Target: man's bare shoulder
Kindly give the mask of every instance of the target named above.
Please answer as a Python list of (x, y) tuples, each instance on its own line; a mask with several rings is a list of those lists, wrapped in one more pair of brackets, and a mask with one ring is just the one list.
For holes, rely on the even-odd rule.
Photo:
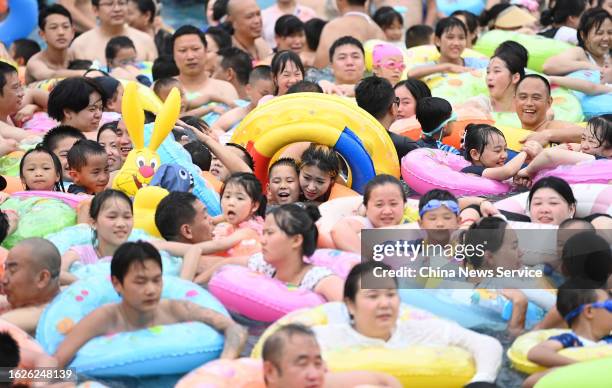
[(88, 45), (94, 42), (91, 41), (94, 40), (99, 40), (103, 38), (98, 28), (94, 28), (83, 33), (74, 39), (72, 43), (71, 42), (71, 47), (75, 47), (77, 45), (82, 46), (87, 44)]
[(153, 37), (152, 39), (151, 36), (144, 32), (126, 25), (126, 32), (128, 36), (129, 37), (134, 41), (144, 42), (145, 41), (150, 42), (148, 41), (153, 41)]

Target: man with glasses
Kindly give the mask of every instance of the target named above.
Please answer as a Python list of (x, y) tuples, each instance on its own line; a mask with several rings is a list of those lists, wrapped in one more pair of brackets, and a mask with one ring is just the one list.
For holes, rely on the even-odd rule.
[(158, 55), (154, 41), (148, 34), (128, 26), (127, 19), (128, 0), (92, 0), (94, 14), (98, 17), (100, 22), (98, 26), (84, 33), (74, 40), (71, 46), (71, 52), (74, 58), (92, 60), (98, 61), (101, 65), (106, 65), (105, 48), (110, 39), (117, 36), (126, 36), (132, 40), (134, 44), (138, 48), (137, 61), (153, 61)]

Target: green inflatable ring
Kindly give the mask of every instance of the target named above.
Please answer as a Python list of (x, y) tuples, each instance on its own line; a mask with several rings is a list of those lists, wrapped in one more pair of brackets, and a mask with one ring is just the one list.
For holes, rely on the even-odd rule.
[(21, 158), (21, 156), (7, 155), (0, 157), (0, 175), (13, 176), (19, 176), (19, 169)]
[(582, 362), (559, 368), (547, 374), (538, 381), (534, 388), (573, 388), (577, 387), (600, 388), (609, 388), (612, 381), (612, 358), (605, 358), (597, 360)]
[(536, 35), (528, 35), (515, 32), (498, 30), (492, 30), (482, 35), (478, 40), (473, 48), (474, 50), (491, 57), (498, 46), (503, 42), (509, 40), (515, 41), (521, 44), (528, 50), (529, 54), (528, 68), (540, 72), (542, 72), (544, 62), (551, 57), (565, 51), (574, 46), (568, 43)]

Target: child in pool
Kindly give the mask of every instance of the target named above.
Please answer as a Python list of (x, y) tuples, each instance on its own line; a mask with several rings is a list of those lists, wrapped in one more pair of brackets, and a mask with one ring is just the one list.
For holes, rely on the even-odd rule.
[(162, 264), (160, 255), (153, 245), (141, 241), (122, 245), (115, 253), (111, 262), (111, 277), (114, 289), (121, 297), (121, 303), (107, 304), (96, 309), (77, 323), (57, 349), (54, 355), (60, 367), (67, 366), (80, 348), (93, 338), (113, 333), (139, 330), (158, 325), (165, 325), (193, 321), (202, 322), (225, 334), (225, 340), (221, 358), (234, 358), (238, 357), (247, 339), (247, 332), (230, 318), (221, 314), (188, 301), (166, 299), (161, 301), (161, 292), (163, 287)]
[(336, 177), (338, 177), (340, 160), (336, 153), (330, 147), (315, 144), (311, 144), (303, 153), (301, 159), (299, 179), (302, 200), (320, 203), (327, 201), (331, 192)]
[(399, 43), (401, 44), (403, 27), (404, 25), (403, 18), (401, 14), (393, 8), (388, 6), (385, 6), (378, 8), (372, 18), (377, 25), (382, 29), (388, 42)]
[(299, 201), (300, 192), (299, 177), (299, 168), (295, 160), (290, 158), (280, 158), (271, 165), (269, 169), (269, 181), (267, 191), (267, 199), (269, 205), (280, 205), (293, 203)]
[(460, 172), (476, 175), (495, 180), (503, 181), (516, 175), (525, 161), (537, 155), (542, 149), (541, 145), (534, 141), (527, 141), (524, 146), (521, 152), (508, 162), (507, 144), (503, 133), (497, 128), (487, 124), (470, 124), (465, 128), (464, 147), (464, 155), (465, 159), (474, 165), (463, 168)]
[(56, 127), (55, 127), (45, 134), (42, 144), (45, 148), (53, 152), (60, 161), (62, 178), (66, 182), (70, 182), (71, 180), (69, 173), (69, 168), (67, 160), (67, 153), (78, 140), (85, 139), (85, 135), (76, 128), (66, 125), (61, 125)]
[(373, 73), (377, 76), (387, 79), (392, 85), (396, 85), (401, 79), (403, 72), (406, 67), (402, 51), (394, 45), (389, 43), (382, 44), (379, 44), (375, 46), (372, 53), (373, 61)]
[(337, 249), (359, 253), (361, 253), (361, 230), (394, 226), (402, 222), (406, 200), (406, 195), (398, 179), (390, 175), (382, 174), (376, 176), (366, 184), (364, 191), (363, 202), (365, 209), (365, 217), (357, 216), (353, 216), (344, 218), (334, 225), (331, 231), (332, 238)]
[(428, 148), (437, 149), (459, 155), (459, 151), (452, 146), (442, 143), (442, 138), (451, 134), (450, 124), (455, 121), (457, 117), (448, 101), (442, 98), (436, 97), (424, 97), (417, 101), (416, 112), (416, 117), (420, 124), (422, 129), (422, 138), (417, 143), (418, 147), (423, 148)]
[(68, 188), (68, 192), (74, 194), (95, 194), (105, 190), (109, 180), (109, 175), (108, 156), (105, 149), (98, 143), (92, 140), (78, 140), (68, 152), (67, 158), (69, 169), (69, 174), (74, 183)]
[(589, 95), (595, 95), (608, 93), (612, 93), (612, 59), (608, 55), (604, 60), (604, 65), (600, 73), (600, 82), (596, 83), (589, 81), (566, 76), (548, 76), (550, 82), (566, 88), (576, 90)]
[(62, 167), (60, 162), (56, 155), (40, 144), (33, 149), (26, 152), (22, 158), (20, 164), (20, 177), (25, 190), (56, 191), (65, 192), (61, 176)]

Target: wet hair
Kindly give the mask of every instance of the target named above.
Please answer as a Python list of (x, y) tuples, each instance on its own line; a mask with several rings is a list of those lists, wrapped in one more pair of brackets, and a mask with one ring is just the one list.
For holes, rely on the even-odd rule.
[(160, 269), (163, 269), (161, 257), (159, 252), (151, 243), (139, 240), (135, 242), (126, 242), (119, 247), (114, 254), (111, 261), (111, 276), (117, 279), (122, 284), (129, 270), (133, 263), (139, 263), (143, 266), (145, 261), (152, 260), (158, 265)]
[(457, 202), (457, 198), (453, 194), (446, 190), (438, 189), (433, 189), (424, 194), (419, 200), (418, 209), (419, 207), (419, 213), (427, 203), (432, 200), (436, 199), (442, 201), (452, 201)]
[(264, 65), (259, 65), (254, 67), (251, 71), (249, 75), (248, 83), (253, 85), (253, 83), (261, 80), (266, 81), (270, 81), (272, 80), (271, 75), (271, 71), (270, 66)]
[(303, 336), (311, 338), (316, 342), (316, 336), (312, 329), (302, 324), (296, 323), (290, 323), (280, 327), (279, 329), (272, 334), (264, 341), (262, 349), (262, 358), (264, 362), (267, 361), (271, 363), (281, 373), (280, 367), (284, 348), (288, 340), (295, 336)]
[(173, 49), (177, 38), (187, 35), (197, 35), (200, 39), (205, 49), (206, 49), (207, 45), (207, 41), (204, 33), (198, 28), (192, 25), (184, 25), (179, 27), (172, 36), (172, 44), (171, 46)]
[(264, 217), (266, 213), (266, 206), (267, 202), (266, 197), (263, 193), (261, 184), (253, 173), (238, 172), (230, 175), (224, 183), (220, 191), (220, 198), (223, 198), (225, 189), (230, 185), (237, 185), (243, 188), (247, 195), (250, 197), (251, 201), (259, 204), (258, 208), (256, 211), (255, 215)]
[(537, 79), (543, 82), (545, 86), (547, 92), (549, 97), (551, 94), (551, 87), (549, 81), (544, 77), (538, 74), (526, 74), (517, 84), (517, 91), (519, 87), (525, 80), (530, 79)]
[(379, 121), (386, 116), (396, 97), (394, 91), (393, 87), (387, 79), (373, 75), (361, 80), (355, 88), (355, 98), (359, 107), (363, 109)]
[(44, 30), (46, 23), (47, 19), (50, 15), (57, 14), (64, 16), (68, 19), (71, 25), (73, 24), (73, 20), (70, 12), (63, 6), (59, 4), (52, 4), (41, 8), (39, 12), (38, 21), (38, 26), (41, 31)]
[(0, 244), (4, 241), (7, 236), (9, 228), (9, 222), (8, 217), (4, 212), (0, 210)]
[(226, 143), (225, 146), (230, 147), (232, 147), (240, 150), (242, 155), (241, 158), (247, 165), (252, 171), (254, 167), (254, 161), (252, 157), (246, 149), (245, 147), (239, 144), (233, 143)]
[(48, 115), (52, 118), (60, 122), (65, 119), (65, 115), (64, 110), (68, 110), (77, 113), (87, 108), (90, 103), (90, 96), (94, 93), (98, 93), (101, 97), (102, 104), (106, 107), (106, 94), (102, 88), (92, 79), (84, 77), (70, 77), (58, 82), (49, 95), (48, 104)]
[(286, 94), (299, 93), (305, 92), (318, 93), (323, 93), (322, 89), (317, 83), (309, 81), (303, 80), (298, 82), (293, 85), (287, 90)]
[(117, 134), (119, 121), (115, 119), (115, 121), (108, 122), (102, 125), (99, 129), (97, 133), (97, 137), (96, 140), (99, 144), (100, 140), (101, 134), (106, 131), (111, 131)]
[[(366, 276), (373, 277), (374, 270), (377, 268), (381, 268), (383, 270), (391, 270), (390, 266), (383, 262), (371, 261), (364, 262), (361, 262), (354, 266), (348, 274), (344, 284), (343, 299), (348, 300), (354, 303), (356, 299), (357, 292), (364, 288), (360, 286), (360, 281)], [(390, 277), (393, 279), (396, 289), (398, 284), (396, 277)]]
[(339, 172), (340, 160), (334, 149), (322, 145), (312, 144), (302, 153), (300, 167), (315, 166), (325, 173), (328, 173), (332, 179), (332, 185), (330, 185), (330, 190), (333, 185), (333, 181)]
[(593, 117), (589, 120), (587, 124), (587, 128), (591, 128), (593, 136), (598, 142), (597, 148), (603, 146), (607, 149), (612, 148), (612, 114), (604, 114), (604, 115)]
[(292, 51), (288, 50), (284, 50), (276, 53), (273, 57), (271, 63), (271, 77), (274, 82), (275, 86), (275, 90), (274, 95), (278, 95), (278, 86), (276, 83), (275, 78), (281, 73), (282, 73), (287, 66), (287, 63), (291, 62), (301, 71), (303, 78), (305, 75), (305, 70), (302, 62), (298, 54)]
[(280, 158), (270, 165), (268, 171), (270, 176), (272, 171), (275, 167), (283, 166), (287, 166), (291, 167), (295, 170), (296, 174), (296, 176), (299, 176), (299, 168), (298, 164), (295, 159), (286, 157), (282, 157), (284, 158)]
[(205, 33), (210, 39), (214, 40), (219, 50), (230, 47), (232, 47), (232, 39), (230, 34), (226, 30), (221, 27), (217, 26), (209, 26)]
[(78, 140), (68, 152), (67, 157), (68, 165), (71, 170), (79, 171), (88, 164), (88, 159), (93, 156), (100, 155), (106, 155), (106, 151), (100, 144), (92, 140), (86, 139), (84, 140)]
[(104, 91), (106, 99), (107, 105), (114, 98), (117, 93), (120, 83), (118, 80), (110, 76), (101, 76), (93, 78), (93, 79), (100, 87)]
[(423, 132), (430, 132), (432, 131), (451, 116), (452, 112), (452, 106), (447, 100), (437, 97), (426, 97), (418, 100), (417, 101), (415, 113), (417, 119), (421, 125)]
[(108, 63), (113, 60), (114, 60), (118, 52), (122, 49), (131, 48), (137, 51), (133, 41), (129, 37), (125, 36), (115, 36), (109, 40), (106, 46), (105, 51), (105, 57)]
[(543, 11), (540, 16), (540, 24), (543, 26), (548, 26), (554, 24), (559, 24), (566, 23), (568, 18), (571, 16), (578, 17), (586, 10), (586, 0), (555, 0), (552, 7)]
[(179, 75), (179, 70), (172, 56), (165, 56), (160, 56), (154, 60), (152, 68), (152, 74), (153, 82), (163, 78), (171, 78)]
[[(496, 252), (501, 248), (508, 223), (499, 217), (485, 217), (477, 222), (473, 223), (463, 236), (463, 240), (462, 244), (465, 246), (482, 246), (487, 247), (485, 251)], [(467, 257), (469, 263), (476, 268), (480, 268), (484, 262), (484, 253), (480, 256), (478, 251), (474, 251), (473, 254)]]
[(184, 145), (184, 148), (188, 151), (191, 156), (192, 162), (196, 165), (203, 171), (208, 171), (210, 168), (212, 157), (210, 150), (203, 144), (197, 141), (193, 141)]
[(576, 234), (568, 239), (563, 247), (561, 258), (563, 271), (567, 278), (583, 278), (596, 282), (601, 285), (605, 284), (612, 273), (612, 255), (610, 245), (608, 241), (599, 235), (593, 230), (588, 230)]
[(24, 65), (27, 63), (32, 56), (41, 51), (40, 45), (36, 41), (29, 39), (18, 39), (13, 42), (15, 51), (14, 58), (16, 60), (22, 57)]
[[(453, 17), (462, 16), (465, 18), (465, 24), (467, 29), (469, 33), (474, 34), (476, 33), (478, 26), (479, 28), (479, 23), (478, 16), (471, 12), (466, 10), (456, 10), (449, 16)], [(470, 43), (475, 44), (478, 37), (474, 35), (473, 41)]]
[(128, 0), (133, 3), (135, 3), (140, 13), (144, 14), (149, 13), (149, 17), (148, 20), (149, 24), (153, 24), (157, 12), (157, 8), (155, 2), (152, 0)]
[(425, 97), (431, 97), (431, 91), (425, 82), (421, 81), (420, 79), (412, 78), (407, 79), (399, 82), (394, 86), (394, 90), (396, 90), (400, 87), (405, 87), (410, 93), (414, 97), (415, 101), (417, 101)]
[(94, 61), (88, 60), (80, 59), (77, 59), (69, 61), (67, 69), (71, 70), (87, 70), (92, 66), (93, 62)]
[(595, 230), (594, 226), (588, 220), (581, 218), (568, 218), (560, 223), (558, 227), (558, 230), (565, 229), (569, 228), (571, 225), (576, 224), (581, 224), (584, 228), (586, 230)]
[(297, 34), (301, 33), (305, 33), (305, 24), (297, 17), (291, 14), (287, 14), (280, 17), (276, 21), (274, 28), (275, 35), (279, 37), (286, 37)]
[(280, 230), (289, 236), (301, 235), (303, 239), (302, 244), (302, 255), (308, 257), (313, 255), (317, 247), (318, 231), (316, 223), (320, 216), (317, 206), (310, 204), (303, 208), (295, 204), (286, 204), (275, 208), (268, 213), (275, 218), (274, 219)]
[(437, 38), (441, 38), (445, 32), (455, 28), (459, 28), (467, 35), (468, 31), (467, 27), (460, 19), (450, 16), (452, 17), (441, 18), (437, 23), (435, 28), (434, 33)]
[[(10, 333), (9, 331), (0, 331), (0, 355), (2, 356), (0, 359), (0, 367), (4, 368), (8, 368), (12, 369), (17, 367), (20, 362), (20, 349), (19, 345), (15, 339)], [(10, 384), (7, 386), (11, 386)]]
[(236, 47), (230, 47), (228, 48), (220, 49), (217, 54), (222, 57), (220, 65), (224, 70), (231, 69), (235, 72), (238, 82), (242, 85), (246, 85), (249, 80), (249, 76), (252, 69), (252, 62), (248, 53)]
[(153, 85), (153, 89), (154, 93), (158, 96), (163, 88), (172, 86), (173, 85), (180, 85), (180, 83), (178, 79), (172, 77), (169, 77), (165, 78), (160, 78), (155, 81)]
[(313, 18), (308, 21), (304, 24), (305, 30), (306, 40), (309, 50), (316, 51), (318, 47), (322, 31), (327, 21), (323, 20), (319, 18)]
[(528, 57), (528, 52), (526, 48), (518, 42), (512, 41), (505, 41), (497, 47), (493, 56), (502, 60), (505, 64), (511, 74), (519, 73), (521, 80), (525, 75), (525, 67), (527, 67)]
[(85, 140), (86, 138), (84, 134), (76, 128), (68, 125), (60, 125), (53, 128), (45, 134), (43, 138), (42, 145), (47, 149), (52, 151), (57, 148), (59, 143), (63, 140), (67, 138), (75, 138), (79, 140)]
[(558, 177), (550, 176), (551, 177), (546, 177), (539, 180), (533, 185), (529, 193), (528, 198), (527, 207), (530, 208), (532, 199), (535, 193), (539, 190), (545, 188), (549, 188), (553, 190), (559, 194), (569, 205), (576, 205), (576, 200), (573, 193), (572, 189), (568, 183), (564, 180)]
[[(43, 145), (43, 143), (39, 143), (35, 148), (29, 150), (25, 153), (21, 159), (19, 167), (20, 175), (21, 179), (24, 180), (24, 168), (25, 162), (28, 156), (33, 153), (43, 153), (47, 154), (51, 157), (56, 173), (59, 177), (58, 183), (57, 181), (54, 187), (56, 191), (63, 192), (65, 191), (61, 177), (62, 177), (62, 168), (61, 163), (58, 157), (50, 150)], [(25, 191), (30, 190), (30, 188), (25, 184)]]
[(332, 62), (335, 52), (339, 47), (347, 45), (351, 45), (357, 47), (365, 58), (365, 53), (364, 48), (361, 42), (355, 38), (347, 35), (339, 38), (335, 40), (329, 49), (329, 61)]
[(384, 6), (377, 9), (372, 18), (377, 25), (383, 30), (390, 28), (394, 22), (398, 21), (400, 25), (403, 26), (403, 18), (401, 14), (393, 8), (388, 6)]
[(403, 202), (406, 202), (407, 198), (400, 181), (393, 176), (386, 174), (379, 174), (373, 178), (365, 185), (363, 199), (363, 203), (367, 208), (367, 205), (371, 195), (371, 192), (377, 187), (387, 184), (392, 184), (397, 186), (401, 194)]
[(586, 50), (585, 43), (587, 37), (589, 32), (593, 29), (598, 30), (606, 20), (612, 20), (612, 15), (605, 10), (601, 8), (593, 8), (588, 10), (583, 13), (578, 26), (577, 30), (577, 34), (578, 46)]
[(194, 194), (187, 192), (171, 192), (158, 203), (155, 214), (155, 223), (162, 237), (168, 241), (178, 241), (181, 235), (180, 230), (181, 226), (187, 224), (192, 224), (196, 216), (195, 204), (198, 199)]
[[(601, 286), (595, 282), (579, 278), (574, 278), (568, 280), (559, 287), (557, 295), (556, 307), (560, 315), (564, 318), (571, 312), (582, 305), (597, 302), (597, 295), (596, 290), (601, 288)], [(579, 315), (567, 321), (570, 328), (580, 315)]]
[(474, 162), (470, 153), (471, 149), (476, 149), (479, 154), (482, 154), (489, 143), (492, 137), (496, 134), (505, 139), (503, 132), (494, 126), (486, 124), (468, 124), (465, 129), (463, 142), (464, 156), (467, 161)]
[(7, 79), (6, 79), (9, 74), (17, 74), (18, 72), (16, 68), (12, 65), (8, 63), (1, 61), (0, 62), (0, 96), (3, 96), (3, 90), (7, 82)]
[(434, 31), (432, 27), (428, 25), (422, 24), (417, 24), (419, 25), (414, 25), (407, 29), (405, 33), (405, 44), (406, 48), (409, 48), (422, 45), (426, 45), (430, 44), (431, 35), (433, 35)]
[(120, 191), (112, 189), (107, 189), (98, 193), (93, 197), (89, 211), (89, 216), (96, 221), (102, 208), (106, 201), (110, 199), (119, 199), (124, 201), (129, 204), (130, 209), (133, 211), (133, 207), (132, 200), (124, 193)]

